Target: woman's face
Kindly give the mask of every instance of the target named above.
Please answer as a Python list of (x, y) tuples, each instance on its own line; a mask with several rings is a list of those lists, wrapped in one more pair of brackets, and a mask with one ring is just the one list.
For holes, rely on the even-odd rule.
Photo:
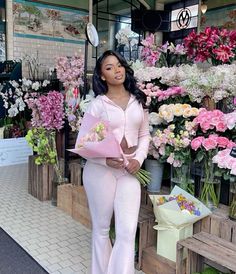
[(124, 83), (125, 79), (125, 69), (120, 63), (118, 59), (113, 55), (109, 55), (111, 56), (107, 56), (103, 61), (101, 67), (101, 79), (106, 82), (108, 86), (111, 85), (121, 85)]

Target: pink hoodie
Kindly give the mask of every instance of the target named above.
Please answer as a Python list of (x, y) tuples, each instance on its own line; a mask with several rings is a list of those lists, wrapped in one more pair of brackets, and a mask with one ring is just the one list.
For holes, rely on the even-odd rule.
[[(99, 95), (93, 100), (88, 108), (87, 112), (95, 116), (104, 120), (108, 120), (113, 130), (113, 133), (120, 144), (124, 136), (129, 147), (137, 146), (134, 159), (138, 160), (141, 166), (144, 160), (147, 156), (150, 139), (149, 127), (148, 118), (148, 111), (144, 110), (142, 106), (136, 99), (134, 95), (131, 95), (129, 101), (125, 110), (124, 110), (119, 106), (117, 105), (105, 95)], [(105, 165), (107, 159), (92, 159), (93, 162), (99, 163)]]

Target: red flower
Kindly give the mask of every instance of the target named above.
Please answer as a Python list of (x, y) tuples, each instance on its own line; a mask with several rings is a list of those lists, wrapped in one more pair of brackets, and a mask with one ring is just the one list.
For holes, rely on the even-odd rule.
[(213, 49), (212, 52), (213, 53), (216, 55), (216, 59), (219, 60), (220, 60), (224, 63), (228, 62), (231, 57), (234, 57), (235, 54), (231, 51), (232, 48), (228, 46), (224, 45), (220, 45), (219, 48)]
[(221, 29), (214, 27), (206, 27), (204, 31), (197, 34), (194, 32), (190, 33), (184, 40), (185, 47), (187, 48), (187, 55), (195, 61), (200, 61), (202, 62), (211, 60), (212, 65), (216, 64), (231, 63), (236, 57), (236, 31), (229, 31), (226, 29)]

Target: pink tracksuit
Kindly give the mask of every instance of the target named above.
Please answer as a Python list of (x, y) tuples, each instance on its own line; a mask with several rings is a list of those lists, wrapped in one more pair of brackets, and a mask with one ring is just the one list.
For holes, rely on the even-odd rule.
[[(134, 248), (139, 209), (140, 207), (140, 184), (136, 178), (124, 169), (117, 169), (106, 166), (106, 158), (100, 158), (98, 159), (88, 159), (84, 168), (83, 177), (84, 186), (87, 194), (92, 221), (92, 259), (91, 274), (134, 274)], [(149, 133), (148, 114), (141, 106), (132, 94), (125, 110), (118, 106), (104, 95), (98, 96), (92, 102), (89, 107), (88, 112), (93, 115), (102, 119), (109, 120), (115, 136), (120, 143), (124, 136), (129, 147), (137, 146), (136, 152), (131, 155), (127, 155), (127, 157), (133, 158), (139, 161), (141, 166), (147, 155), (150, 138)], [(116, 235), (116, 240), (112, 249), (109, 236), (110, 223), (114, 211), (115, 215)]]

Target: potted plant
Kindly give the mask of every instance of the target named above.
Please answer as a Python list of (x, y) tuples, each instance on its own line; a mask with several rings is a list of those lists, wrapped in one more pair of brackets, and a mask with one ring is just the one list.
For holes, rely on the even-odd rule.
[(56, 197), (56, 191), (57, 185), (67, 182), (65, 178), (59, 163), (56, 145), (56, 131), (58, 131), (63, 127), (64, 121), (64, 108), (63, 104), (64, 100), (63, 94), (59, 92), (55, 91), (49, 91), (47, 95), (34, 94), (26, 100), (27, 105), (32, 111), (32, 117), (31, 121), (32, 129), (29, 130), (26, 136), (26, 139), (33, 150), (36, 154), (35, 160), (35, 164), (39, 165), (46, 164), (50, 164), (54, 166), (55, 175), (53, 180), (54, 184), (52, 185), (53, 203), (55, 203)]

